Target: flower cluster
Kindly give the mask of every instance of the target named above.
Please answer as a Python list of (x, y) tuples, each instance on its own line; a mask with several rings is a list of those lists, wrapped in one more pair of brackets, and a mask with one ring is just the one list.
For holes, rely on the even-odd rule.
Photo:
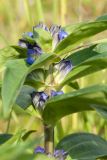
[[(68, 34), (60, 27), (62, 26), (53, 25), (49, 28), (44, 24), (43, 23), (39, 23), (39, 24), (33, 27), (33, 32), (29, 32), (25, 33), (24, 34), (23, 38), (19, 40), (19, 46), (27, 49), (27, 54), (26, 63), (30, 65), (31, 65), (35, 62), (36, 58), (42, 54), (43, 54), (43, 51), (36, 41), (34, 35), (35, 37), (34, 33), (35, 29), (42, 29), (46, 31), (47, 32), (49, 32), (52, 37), (53, 40), (52, 43), (53, 48), (55, 48), (58, 43), (68, 36)], [(53, 82), (49, 82), (49, 83), (47, 82), (47, 78), (45, 82), (52, 86), (53, 83), (53, 86), (57, 86), (66, 76), (72, 69), (72, 64), (70, 60), (62, 59), (60, 62), (52, 64), (53, 68), (53, 73), (49, 73), (52, 74), (54, 78), (53, 77)], [(64, 94), (63, 93), (63, 91), (56, 91), (54, 87), (53, 87), (49, 89), (51, 91), (45, 93), (44, 91), (38, 92), (33, 92), (31, 95), (32, 103), (34, 107), (34, 108), (43, 109), (45, 102), (51, 97), (52, 97)], [(49, 68), (50, 70), (50, 65)], [(49, 76), (51, 76), (50, 74)]]
[[(55, 150), (53, 154), (53, 155), (49, 153), (50, 154), (47, 154), (48, 157), (52, 157), (52, 156), (56, 158), (58, 160), (65, 160), (67, 156), (67, 151), (66, 153), (63, 149), (59, 150), (60, 149), (56, 150)], [(39, 153), (46, 154), (45, 151), (45, 149), (39, 146), (36, 148), (35, 148), (34, 152), (35, 154)]]
[[(31, 65), (32, 64), (33, 64), (36, 59), (37, 56), (41, 55), (43, 51), (42, 50), (36, 42), (31, 44), (31, 42), (30, 44), (27, 40), (21, 39), (19, 41), (19, 46), (27, 49), (27, 59), (26, 60), (27, 64)], [(31, 36), (32, 38), (33, 34), (32, 32), (28, 32), (27, 34), (30, 38)]]
[[(27, 58), (26, 60), (27, 64), (31, 65), (32, 64), (33, 64), (36, 59), (36, 57), (42, 54), (43, 52), (39, 45), (37, 43), (33, 38), (34, 38), (33, 32), (29, 32), (25, 33), (26, 36), (34, 40), (34, 42), (31, 43), (23, 37), (23, 38), (19, 40), (19, 46), (23, 48), (26, 48), (27, 50)], [(39, 23), (39, 24), (33, 27), (33, 31), (35, 28), (39, 28), (45, 30), (50, 33), (53, 39), (53, 46), (55, 47), (58, 43), (59, 42), (65, 38), (66, 38), (68, 34), (60, 27), (62, 26), (53, 25), (49, 28), (44, 24), (43, 23)]]

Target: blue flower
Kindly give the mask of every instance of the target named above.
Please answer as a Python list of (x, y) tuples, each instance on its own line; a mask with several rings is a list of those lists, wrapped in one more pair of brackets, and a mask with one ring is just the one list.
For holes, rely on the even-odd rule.
[(32, 38), (33, 38), (33, 32), (26, 32), (26, 35)]
[(49, 97), (45, 92), (34, 92), (31, 94), (32, 102), (34, 107), (40, 109), (38, 108), (42, 108)]
[(67, 151), (66, 153), (63, 149), (61, 150), (55, 150), (54, 153), (54, 157), (58, 159), (59, 160), (65, 160), (67, 156)]
[(26, 62), (31, 65), (32, 64), (33, 64), (36, 59), (37, 56), (42, 54), (42, 50), (41, 49), (35, 42), (35, 44), (31, 44), (27, 43), (27, 48), (28, 46), (27, 53), (27, 57)]
[(43, 29), (49, 32), (50, 32), (51, 36), (53, 37), (52, 48), (54, 49), (59, 42), (68, 36), (67, 32), (64, 31), (61, 27), (61, 26), (56, 25), (52, 25), (49, 29), (45, 24), (44, 25), (41, 21), (38, 25), (34, 26), (34, 29), (37, 28)]
[(45, 153), (45, 149), (39, 146), (36, 148), (35, 147), (34, 153)]
[(31, 65), (32, 64), (34, 63), (36, 57), (35, 56), (35, 50), (33, 49), (28, 49), (27, 52), (27, 59), (26, 60), (27, 64)]
[(60, 41), (67, 37), (68, 35), (66, 31), (65, 33), (65, 31), (61, 29), (61, 26), (53, 25), (50, 27), (50, 32), (53, 38), (52, 48), (54, 49)]
[(68, 33), (61, 29), (58, 34), (59, 41), (60, 41), (67, 37), (68, 35)]
[(72, 69), (73, 68), (72, 64), (70, 60), (62, 59), (64, 60), (61, 60), (58, 64), (57, 62), (54, 66), (55, 70), (55, 78), (56, 76), (55, 80), (57, 84), (59, 82), (60, 83)]
[(64, 93), (63, 91), (57, 91), (51, 90), (51, 97), (55, 97), (54, 96), (65, 94)]
[(26, 62), (28, 63), (26, 64), (32, 65), (34, 63), (35, 59), (32, 57), (27, 57)]

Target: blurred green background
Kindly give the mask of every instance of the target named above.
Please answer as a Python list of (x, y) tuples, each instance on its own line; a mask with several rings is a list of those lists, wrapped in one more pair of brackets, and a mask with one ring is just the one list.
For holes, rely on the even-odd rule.
[[(49, 26), (54, 23), (64, 26), (68, 24), (73, 24), (78, 22), (91, 20), (103, 14), (107, 13), (107, 0), (50, 0), (0, 0), (0, 48), (6, 47), (8, 45), (17, 44), (18, 40), (23, 32), (30, 31), (32, 30), (32, 26), (36, 25), (39, 21), (43, 21)], [(68, 116), (62, 119), (57, 125), (55, 129), (56, 130), (55, 137), (55, 141), (57, 142), (65, 135), (74, 132), (82, 131), (89, 132), (97, 133), (107, 139), (106, 130), (107, 132), (107, 122), (97, 114), (94, 112), (84, 112), (86, 113), (73, 114), (72, 116)], [(3, 118), (2, 112), (0, 112), (0, 133), (8, 132), (11, 133), (15, 133), (17, 130), (22, 129), (31, 130), (29, 129), (37, 130), (37, 132), (32, 134), (35, 136), (43, 135), (43, 127), (41, 122), (39, 118), (38, 118), (33, 115), (32, 116), (18, 107), (19, 106), (15, 106), (15, 111), (12, 112), (10, 120)], [(86, 77), (79, 80), (79, 83), (81, 88), (89, 85), (101, 83), (106, 83), (107, 80), (105, 75), (106, 71), (96, 73)], [(97, 40), (102, 38), (106, 38), (107, 32), (104, 32), (104, 34), (100, 34), (92, 40)], [(2, 103), (0, 100), (1, 105), (2, 107)], [(68, 90), (67, 88), (64, 90)], [(1, 72), (0, 75), (1, 77)]]

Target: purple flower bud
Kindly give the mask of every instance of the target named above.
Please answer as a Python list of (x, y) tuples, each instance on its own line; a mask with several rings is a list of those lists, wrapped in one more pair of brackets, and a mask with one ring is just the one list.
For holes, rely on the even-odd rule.
[(26, 64), (32, 65), (34, 63), (35, 59), (32, 57), (27, 57), (26, 62), (28, 63)]
[(35, 50), (33, 49), (28, 49), (27, 52), (28, 56), (35, 54)]
[(54, 153), (54, 157), (58, 159), (59, 160), (65, 160), (67, 156), (67, 151), (66, 153), (63, 149), (61, 150), (55, 150)]
[(27, 57), (26, 62), (31, 65), (32, 64), (33, 64), (37, 56), (42, 54), (42, 50), (41, 49), (37, 44), (33, 44), (33, 45), (28, 43), (27, 45), (28, 47), (27, 53)]
[(61, 82), (72, 69), (73, 68), (72, 64), (70, 60), (66, 60), (64, 59), (62, 60), (58, 63), (54, 65), (55, 68), (57, 73), (56, 78), (57, 82)]
[(38, 28), (43, 29), (47, 31), (49, 31), (48, 27), (44, 24), (42, 23), (44, 22), (40, 22), (39, 24), (33, 27), (34, 28)]
[(34, 46), (33, 47), (33, 48), (35, 51), (37, 55), (41, 55), (43, 52), (41, 48), (37, 45), (36, 45)]
[(61, 28), (61, 26), (53, 25), (52, 25), (49, 30), (50, 30), (50, 32), (53, 38), (54, 37), (56, 33), (57, 34), (60, 32)]
[(34, 104), (34, 107), (38, 108), (42, 108), (49, 97), (46, 93), (42, 92), (33, 92), (31, 95), (33, 106)]
[(64, 93), (63, 91), (57, 91), (59, 92), (52, 90), (51, 91), (51, 97), (55, 97), (54, 96), (65, 94)]
[(45, 153), (45, 149), (39, 146), (35, 148), (34, 153)]
[(32, 38), (33, 38), (33, 33), (31, 32), (26, 32), (26, 35)]
[(65, 31), (61, 29), (61, 31), (59, 31), (58, 36), (60, 42), (62, 40), (68, 36), (67, 32), (65, 32)]
[(35, 50), (33, 49), (28, 49), (27, 52), (27, 59), (26, 60), (27, 64), (31, 65), (32, 64), (34, 63), (36, 57), (35, 56)]
[[(32, 44), (28, 43), (27, 45), (28, 49), (31, 49), (35, 51), (33, 52), (32, 50), (31, 54), (35, 54), (34, 53), (38, 55), (41, 55), (43, 53), (41, 48), (39, 47), (37, 43)], [(29, 51), (29, 53), (30, 53), (30, 52)]]
[(19, 39), (18, 45), (23, 48), (27, 48), (27, 44), (25, 40), (21, 39)]

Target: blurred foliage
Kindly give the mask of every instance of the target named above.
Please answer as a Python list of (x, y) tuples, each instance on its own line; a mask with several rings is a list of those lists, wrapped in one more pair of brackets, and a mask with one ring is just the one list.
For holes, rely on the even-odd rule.
[[(107, 12), (107, 0), (100, 1), (96, 0), (22, 0), (0, 0), (0, 48), (2, 48), (8, 44), (17, 44), (18, 40), (23, 32), (30, 31), (32, 26), (36, 24), (40, 21), (43, 21), (50, 26), (53, 23), (61, 24), (63, 26), (66, 24), (73, 24), (77, 22), (86, 21), (101, 15)], [(65, 135), (75, 131), (83, 131), (97, 133), (103, 137), (107, 138), (106, 132), (107, 130), (107, 122), (94, 112), (84, 112), (86, 113), (73, 114), (72, 116), (68, 116), (59, 121), (55, 129), (56, 130), (55, 135), (55, 141), (57, 142)], [(6, 133), (4, 132), (14, 133), (21, 129), (32, 130), (36, 130), (36, 133), (32, 133), (32, 138), (43, 134), (43, 127), (40, 120), (33, 115), (30, 118), (29, 114), (29, 110), (27, 114), (21, 109), (17, 106), (15, 106), (15, 110), (10, 115), (9, 119), (4, 119), (1, 111), (0, 114), (0, 133)], [(106, 76), (104, 80), (104, 77), (107, 71), (103, 70), (103, 76), (98, 72), (94, 74), (87, 76), (87, 78), (81, 78), (79, 82), (81, 88), (88, 86), (93, 83), (93, 84), (97, 84), (102, 81), (102, 83), (106, 83)], [(98, 35), (95, 40), (101, 39), (103, 35)], [(72, 89), (66, 86), (65, 91)], [(0, 105), (1, 110), (2, 105)], [(0, 77), (2, 77), (1, 73)]]

